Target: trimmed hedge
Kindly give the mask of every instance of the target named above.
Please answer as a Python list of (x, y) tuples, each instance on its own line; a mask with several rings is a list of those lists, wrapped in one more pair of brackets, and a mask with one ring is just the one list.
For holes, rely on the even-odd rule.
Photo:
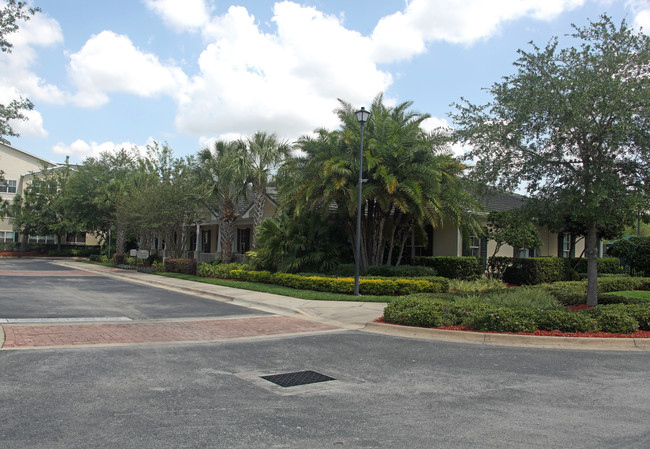
[(473, 280), (481, 277), (482, 273), (481, 265), (479, 259), (475, 257), (465, 257), (435, 256), (431, 257), (425, 256), (417, 256), (412, 259), (412, 263), (422, 266), (433, 267), (439, 276), (452, 279)]
[[(336, 278), (317, 276), (304, 276), (279, 272), (272, 274), (266, 271), (231, 270), (229, 275), (234, 279), (245, 281), (275, 284), (297, 289), (349, 294), (354, 293), (354, 278)], [(449, 291), (449, 279), (430, 277), (422, 280), (412, 279), (359, 279), (359, 290), (360, 294), (381, 296), (386, 295), (405, 295), (415, 293), (440, 293)]]
[(197, 275), (197, 263), (196, 259), (166, 259), (164, 262), (164, 269), (166, 272), (193, 275)]
[(411, 277), (434, 276), (438, 275), (434, 267), (423, 266), (403, 265), (397, 266), (380, 265), (382, 266), (369, 266), (367, 270), (366, 274), (370, 276), (397, 277)]
[(238, 263), (231, 263), (227, 264), (217, 263), (209, 263), (199, 262), (197, 269), (197, 276), (204, 277), (226, 279), (232, 279), (231, 272), (233, 270), (249, 270), (250, 268), (249, 264)]
[[(548, 257), (534, 257), (532, 258), (516, 258), (512, 259), (512, 264), (506, 268), (502, 279), (506, 282), (518, 285), (535, 285), (535, 284), (577, 280), (581, 277), (578, 273), (587, 273), (587, 260), (583, 259), (579, 260), (575, 259)], [(620, 261), (615, 258), (599, 258), (597, 264), (598, 274), (616, 274), (621, 273)]]
[(455, 325), (467, 326), (473, 330), (503, 332), (531, 332), (535, 330), (558, 330), (564, 332), (608, 332), (625, 334), (650, 329), (650, 306), (638, 305), (621, 305), (601, 306), (577, 312), (561, 309), (542, 310), (538, 309), (517, 309), (480, 304), (457, 304), (452, 301), (437, 299), (403, 298), (389, 303), (384, 312), (384, 321), (392, 323), (424, 327), (437, 327)]
[(566, 259), (550, 257), (534, 257), (532, 258), (514, 258), (512, 264), (505, 271), (503, 277), (504, 282), (519, 285), (532, 285), (544, 283), (548, 283), (567, 280), (567, 268)]

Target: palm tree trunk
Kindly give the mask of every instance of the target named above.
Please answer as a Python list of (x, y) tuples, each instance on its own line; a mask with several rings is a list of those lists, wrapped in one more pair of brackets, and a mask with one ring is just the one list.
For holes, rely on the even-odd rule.
[(265, 202), (266, 196), (266, 187), (262, 185), (254, 185), (253, 218), (253, 232), (251, 238), (251, 247), (256, 249), (256, 237), (257, 229), (263, 219)]

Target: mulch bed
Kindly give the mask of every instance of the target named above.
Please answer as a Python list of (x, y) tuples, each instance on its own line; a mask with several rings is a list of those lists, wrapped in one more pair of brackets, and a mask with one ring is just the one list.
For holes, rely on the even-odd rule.
[[(540, 336), (565, 337), (579, 337), (602, 338), (650, 338), (650, 331), (638, 331), (634, 333), (626, 334), (620, 334), (603, 332), (587, 333), (577, 332), (573, 333), (569, 332), (537, 330), (531, 333), (525, 332), (508, 332), (503, 334), (523, 335)], [(465, 326), (455, 325), (457, 326), (451, 326), (432, 328), (433, 329), (462, 331), (484, 333), (493, 333), (497, 334), (500, 332), (481, 331), (473, 330)], [(383, 317), (374, 321), (376, 322), (386, 324), (400, 325), (395, 323), (388, 323), (384, 321)]]

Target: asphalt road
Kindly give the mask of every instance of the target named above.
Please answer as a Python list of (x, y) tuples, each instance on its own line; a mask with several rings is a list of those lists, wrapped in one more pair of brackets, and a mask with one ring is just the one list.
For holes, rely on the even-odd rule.
[(125, 317), (135, 320), (175, 318), (227, 316), (254, 314), (258, 315), (262, 312), (215, 301), (211, 299), (128, 282), (114, 278), (98, 275), (91, 275), (87, 272), (64, 267), (42, 259), (0, 259), (0, 319), (41, 318), (80, 318)]
[[(650, 356), (641, 352), (572, 351), (480, 346), (383, 336), (356, 331), (342, 331), (322, 334), (193, 344), (0, 351), (0, 448), (10, 448), (377, 448), (650, 448)], [(264, 380), (260, 376), (310, 370), (336, 378), (328, 382), (284, 388)], [(144, 295), (154, 302), (159, 289), (140, 287)], [(8, 278), (0, 278), (3, 293)]]

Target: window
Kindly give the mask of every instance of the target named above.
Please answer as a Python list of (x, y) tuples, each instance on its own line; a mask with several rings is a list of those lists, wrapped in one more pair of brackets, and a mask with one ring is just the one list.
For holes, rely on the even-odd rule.
[(0, 193), (13, 193), (13, 194), (17, 193), (17, 181), (15, 180), (6, 180), (7, 184), (0, 184)]
[(562, 249), (562, 253), (561, 257), (568, 258), (571, 256), (571, 235), (567, 233), (563, 233)]
[(14, 242), (15, 240), (15, 233), (12, 231), (0, 231), (0, 242)]
[(480, 258), (480, 239), (477, 235), (473, 235), (470, 237), (469, 246), (469, 251), (468, 255)]
[(29, 243), (44, 244), (55, 244), (55, 236), (51, 235), (52, 236), (30, 236), (29, 239)]
[(71, 234), (67, 234), (66, 239), (66, 243), (70, 245), (85, 245), (86, 243), (86, 234), (84, 233), (73, 233)]

